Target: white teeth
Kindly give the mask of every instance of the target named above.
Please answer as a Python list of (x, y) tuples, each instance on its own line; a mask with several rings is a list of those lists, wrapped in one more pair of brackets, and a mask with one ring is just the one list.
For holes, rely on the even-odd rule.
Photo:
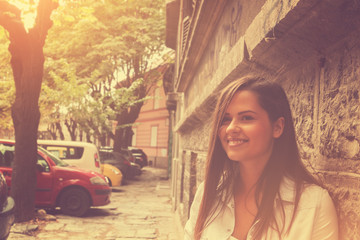
[(228, 144), (231, 146), (233, 146), (241, 144), (247, 142), (247, 140), (228, 140)]

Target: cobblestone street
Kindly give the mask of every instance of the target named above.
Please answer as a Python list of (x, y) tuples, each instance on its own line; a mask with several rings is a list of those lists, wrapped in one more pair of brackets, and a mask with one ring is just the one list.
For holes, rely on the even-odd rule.
[[(128, 181), (126, 185), (114, 188), (111, 198), (112, 203), (104, 207), (92, 208), (83, 218), (71, 217), (63, 215), (58, 211), (48, 213), (55, 216), (57, 220), (47, 221), (42, 224), (15, 224), (8, 239), (11, 240), (23, 239), (30, 240), (34, 239), (69, 240), (73, 239), (80, 240), (96, 239), (107, 240), (127, 240), (132, 239), (143, 240), (147, 239), (170, 240), (175, 240), (179, 239), (173, 213), (171, 210), (170, 187), (170, 180), (166, 179), (166, 170), (145, 167), (141, 176), (139, 176), (134, 180)], [(31, 228), (39, 228), (32, 232)]]

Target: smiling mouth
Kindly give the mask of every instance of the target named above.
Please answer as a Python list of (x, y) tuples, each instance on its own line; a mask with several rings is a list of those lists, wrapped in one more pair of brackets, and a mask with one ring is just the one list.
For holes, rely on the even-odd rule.
[(230, 139), (228, 140), (227, 141), (228, 145), (231, 146), (237, 146), (242, 144), (248, 142), (248, 140), (242, 139)]

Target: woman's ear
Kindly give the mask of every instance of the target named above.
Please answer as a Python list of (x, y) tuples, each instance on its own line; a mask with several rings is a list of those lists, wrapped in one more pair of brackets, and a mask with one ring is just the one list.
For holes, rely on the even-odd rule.
[(278, 138), (282, 135), (284, 128), (285, 124), (285, 120), (284, 117), (281, 117), (277, 119), (273, 124), (273, 136), (274, 138)]

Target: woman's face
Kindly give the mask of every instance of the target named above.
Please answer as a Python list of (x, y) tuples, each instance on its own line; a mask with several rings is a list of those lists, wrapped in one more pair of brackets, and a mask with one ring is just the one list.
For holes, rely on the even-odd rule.
[(272, 151), (274, 139), (279, 137), (282, 133), (284, 124), (284, 120), (282, 117), (273, 123), (269, 119), (267, 112), (259, 105), (257, 96), (254, 92), (246, 90), (241, 90), (236, 93), (227, 108), (219, 129), (218, 134), (223, 148), (231, 160), (245, 164), (247, 163), (262, 164), (258, 166), (264, 166), (270, 157)]

